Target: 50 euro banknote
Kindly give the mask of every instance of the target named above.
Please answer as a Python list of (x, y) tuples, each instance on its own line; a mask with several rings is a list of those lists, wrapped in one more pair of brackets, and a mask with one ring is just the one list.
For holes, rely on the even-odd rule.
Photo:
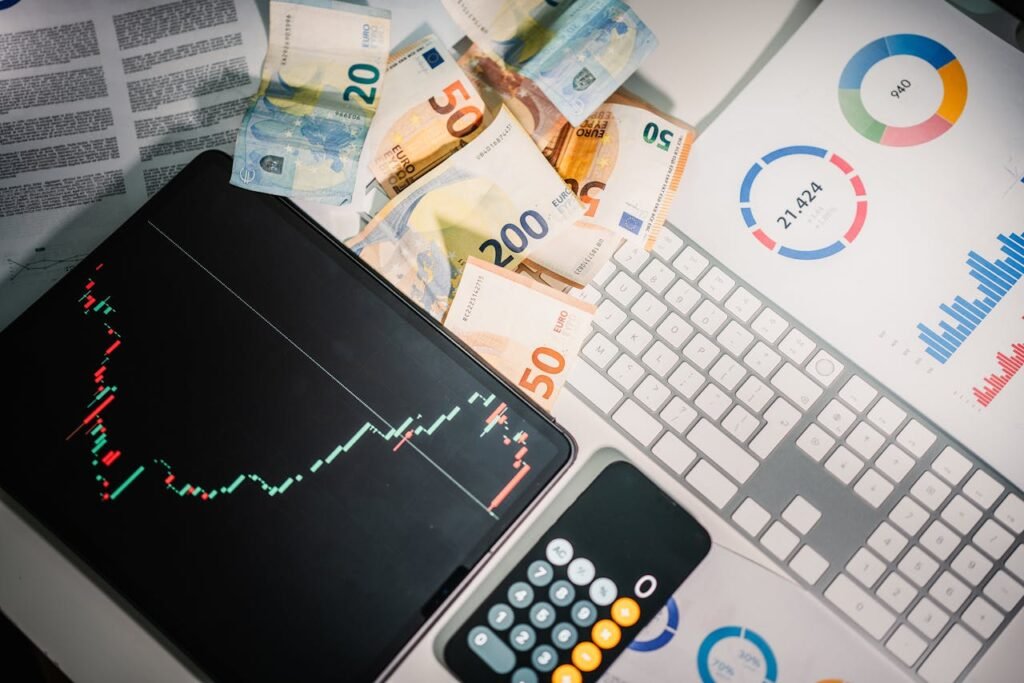
[(581, 345), (590, 330), (595, 307), (523, 276), (472, 257), (467, 261), (459, 287), (443, 324), (514, 384), (528, 394), (543, 408), (550, 411), (578, 354)]
[(261, 83), (255, 98), (244, 115), (236, 142), (231, 184), (258, 191), (339, 205), (350, 202), (355, 185), (360, 152), (380, 97), (381, 81), (389, 48), (390, 12), (331, 0), (271, 0), (268, 51), (263, 66)]
[(385, 205), (360, 233), (346, 242), (359, 256), (434, 317), (443, 317), (469, 256), (486, 259), (500, 268), (515, 269), (530, 253), (568, 229), (584, 213), (580, 203), (532, 143), (528, 135), (504, 107), (496, 113), (493, 121), (480, 135)]
[(366, 156), (370, 170), (386, 195), (392, 198), (449, 156), (472, 140), (483, 128), (485, 104), (475, 86), (436, 37), (430, 34), (406, 48), (391, 55), (384, 80), (387, 94), (377, 111), (366, 139)]
[(649, 28), (629, 6), (619, 0), (441, 0), (455, 21), (479, 47), (536, 85), (553, 105), (574, 125), (579, 125), (632, 74), (657, 45), (657, 39)]

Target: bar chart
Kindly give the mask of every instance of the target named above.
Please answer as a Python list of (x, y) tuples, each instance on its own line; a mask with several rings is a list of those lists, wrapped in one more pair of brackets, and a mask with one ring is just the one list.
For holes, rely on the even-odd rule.
[(997, 353), (996, 359), (1003, 373), (993, 374), (986, 377), (982, 388), (973, 387), (972, 392), (980, 406), (986, 407), (995, 399), (1024, 365), (1024, 343), (1014, 343), (1011, 348), (1011, 355), (1007, 355), (1001, 352)]

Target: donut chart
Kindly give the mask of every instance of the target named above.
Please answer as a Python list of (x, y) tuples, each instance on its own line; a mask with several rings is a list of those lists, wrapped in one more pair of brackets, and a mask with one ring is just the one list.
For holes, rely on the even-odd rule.
[[(738, 667), (742, 668), (750, 673), (763, 671), (763, 677), (759, 683), (776, 683), (778, 679), (778, 667), (773, 651), (766, 641), (757, 633), (742, 627), (733, 625), (721, 627), (708, 634), (700, 645), (697, 656), (698, 671), (702, 683), (722, 683), (739, 679), (746, 679)], [(712, 651), (716, 645), (734, 638), (749, 644), (752, 649), (743, 647), (739, 650), (737, 660), (731, 664), (714, 657)]]
[(629, 649), (640, 652), (649, 652), (660, 649), (669, 643), (674, 636), (679, 625), (679, 609), (674, 597), (670, 597), (664, 608), (666, 620), (663, 630), (652, 638), (646, 638), (646, 629), (629, 645)]
[[(957, 57), (947, 48), (931, 38), (914, 34), (896, 34), (880, 38), (866, 45), (853, 55), (842, 71), (839, 82), (839, 101), (842, 112), (849, 124), (865, 138), (886, 146), (907, 147), (921, 144), (939, 137), (953, 126), (962, 114), (966, 104), (968, 88), (965, 72)], [(865, 106), (861, 90), (866, 75), (877, 64), (895, 56), (908, 56), (924, 60), (934, 69), (940, 78), (943, 90), (941, 100), (936, 110), (925, 120), (910, 126), (888, 125), (876, 119)]]

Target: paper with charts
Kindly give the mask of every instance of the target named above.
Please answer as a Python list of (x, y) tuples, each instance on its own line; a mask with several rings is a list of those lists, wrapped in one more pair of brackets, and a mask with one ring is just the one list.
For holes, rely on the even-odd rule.
[(1024, 487), (1024, 418), (1024, 203), (1024, 56), (946, 4), (927, 0), (827, 0), (698, 140), (672, 221), (759, 290), (809, 326), (1017, 484)]

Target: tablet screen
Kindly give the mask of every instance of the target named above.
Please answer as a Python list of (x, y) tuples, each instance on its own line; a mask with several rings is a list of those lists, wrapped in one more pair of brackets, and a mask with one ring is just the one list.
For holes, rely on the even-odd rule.
[(572, 456), (565, 435), (281, 200), (228, 186), (229, 158), (205, 154), (0, 335), (7, 390), (7, 426), (0, 470), (0, 485), (195, 663), (216, 679), (365, 680), (379, 674), (449, 592)]

